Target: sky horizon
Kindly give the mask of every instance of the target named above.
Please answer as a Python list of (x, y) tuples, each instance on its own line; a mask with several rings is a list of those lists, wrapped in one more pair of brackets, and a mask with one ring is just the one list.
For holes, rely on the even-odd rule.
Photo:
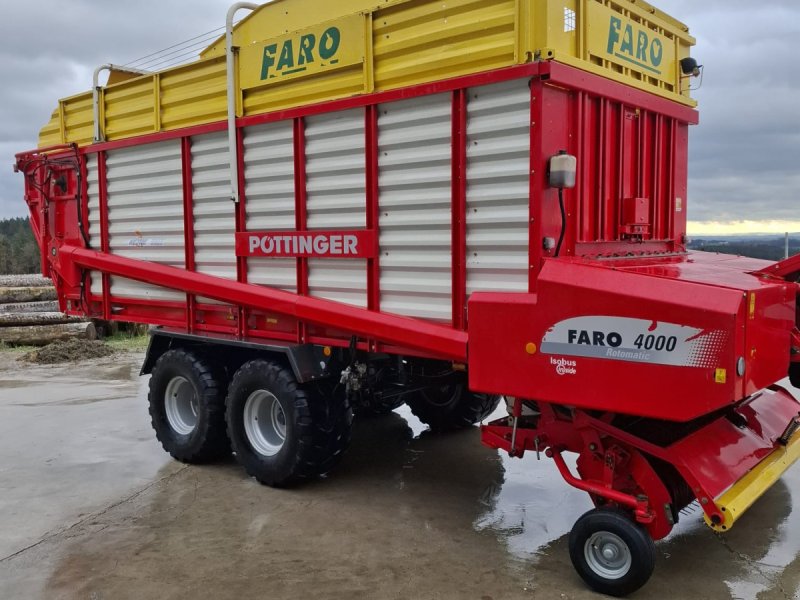
[[(800, 85), (800, 62), (794, 58), (800, 48), (800, 3), (795, 0), (765, 0), (757, 4), (741, 0), (651, 0), (655, 6), (687, 24), (698, 42), (693, 54), (705, 68), (702, 87), (693, 94), (699, 103), (700, 125), (691, 128), (688, 207), (689, 235), (734, 235), (800, 231)], [(231, 0), (180, 0), (167, 3), (145, 0), (129, 4), (103, 3), (103, 10), (97, 10), (98, 0), (72, 0), (68, 12), (55, 0), (41, 0), (35, 12), (23, 3), (3, 6), (0, 22), (0, 76), (6, 84), (0, 92), (0, 152), (10, 168), (15, 153), (36, 147), (39, 129), (48, 121), (58, 99), (90, 90), (93, 68), (108, 62), (123, 64), (222, 26)], [(21, 176), (0, 168), (0, 218), (26, 216)]]

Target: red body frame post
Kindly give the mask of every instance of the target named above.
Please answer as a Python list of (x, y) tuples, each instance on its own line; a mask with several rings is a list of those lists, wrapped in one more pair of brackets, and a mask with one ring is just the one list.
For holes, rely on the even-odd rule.
[[(242, 128), (237, 128), (236, 133), (237, 139), (236, 141), (238, 150), (237, 154), (238, 164), (237, 162), (239, 195), (239, 203), (236, 209), (236, 220), (235, 229), (237, 233), (247, 232), (247, 208), (246, 179), (245, 172), (246, 168), (245, 157), (244, 132)], [(238, 332), (239, 336), (243, 338), (248, 335), (248, 323), (250, 311), (245, 307), (239, 307)], [(247, 283), (248, 279), (248, 258), (237, 256), (237, 280), (241, 283)]]
[(542, 126), (543, 112), (543, 101), (544, 85), (539, 78), (531, 80), (530, 141), (530, 160), (529, 227), (528, 288), (531, 293), (535, 291), (536, 282), (544, 252), (543, 245), (542, 210), (544, 178), (545, 174), (539, 167), (543, 160), (541, 149), (541, 143), (537, 129)]
[[(296, 231), (301, 232), (307, 231), (307, 199), (306, 176), (305, 131), (305, 124), (302, 116), (294, 119), (294, 155), (295, 183), (295, 209)], [(302, 296), (309, 296), (309, 271), (307, 258), (297, 258), (297, 293)], [(307, 325), (299, 321), (297, 340), (302, 344), (307, 342)]]
[[(195, 271), (195, 251), (193, 186), (192, 179), (193, 174), (192, 167), (192, 149), (191, 138), (185, 137), (181, 141), (183, 189), (183, 210), (185, 254), (185, 263), (187, 271)], [(186, 312), (187, 328), (190, 333), (194, 333), (196, 325), (196, 296), (187, 293), (187, 308)]]
[[(109, 233), (108, 197), (106, 153), (101, 151), (97, 156), (98, 162), (98, 178), (100, 213), (101, 241), (101, 251), (106, 254), (110, 253)], [(107, 321), (111, 320), (112, 313), (111, 306), (111, 285), (109, 273), (102, 273), (102, 291), (103, 319)]]
[[(366, 189), (366, 229), (374, 232), (376, 240), (380, 240), (380, 198), (379, 173), (378, 106), (373, 104), (365, 107)], [(380, 311), (381, 296), (380, 283), (380, 253), (376, 252), (375, 257), (367, 259), (367, 299), (368, 309), (374, 311)], [(377, 340), (370, 340), (370, 346), (373, 351), (377, 350)]]
[(453, 310), (452, 315), (454, 328), (461, 330), (466, 329), (467, 273), (466, 254), (467, 250), (466, 233), (467, 187), (467, 89), (453, 91), (452, 104), (452, 215), (451, 219), (452, 233), (452, 298)]

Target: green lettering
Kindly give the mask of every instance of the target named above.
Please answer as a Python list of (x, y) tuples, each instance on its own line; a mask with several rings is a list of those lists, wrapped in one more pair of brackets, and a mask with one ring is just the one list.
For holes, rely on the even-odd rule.
[(302, 65), (315, 62), (314, 60), (313, 51), (316, 45), (316, 36), (312, 34), (308, 34), (303, 36), (300, 41), (300, 45), (298, 61), (298, 65)]
[(646, 33), (641, 30), (638, 35), (638, 39), (636, 55), (637, 60), (645, 62), (647, 61), (647, 51), (649, 43), (648, 37)]
[(323, 33), (320, 41), (319, 52), (320, 57), (324, 60), (328, 60), (334, 57), (338, 51), (341, 41), (341, 33), (339, 29), (335, 27), (331, 27)]
[(275, 56), (277, 52), (277, 46), (275, 43), (264, 48), (262, 64), (261, 77), (261, 81), (268, 79), (270, 68), (274, 66)]
[(663, 45), (661, 41), (656, 38), (652, 43), (650, 47), (650, 61), (653, 66), (657, 67), (661, 65), (663, 58)]
[(614, 54), (614, 50), (616, 45), (619, 40), (619, 34), (621, 27), (621, 19), (612, 16), (610, 19), (610, 25), (608, 46), (607, 50), (608, 54)]
[(294, 67), (294, 54), (292, 40), (290, 39), (284, 43), (276, 69), (280, 71), (285, 69)]
[(625, 53), (631, 56), (635, 55), (634, 54), (633, 43), (633, 30), (631, 25), (627, 25), (623, 36), (622, 43), (620, 47), (620, 52)]

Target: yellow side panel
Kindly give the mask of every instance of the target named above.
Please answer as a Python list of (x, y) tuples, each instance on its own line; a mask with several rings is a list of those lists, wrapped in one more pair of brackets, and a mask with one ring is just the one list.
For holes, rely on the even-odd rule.
[(642, 2), (631, 2), (627, 0), (525, 0), (530, 4), (528, 9), (532, 15), (526, 50), (538, 59), (552, 59), (685, 104), (694, 105), (690, 97), (690, 79), (681, 76), (679, 61), (688, 56), (695, 42), (684, 25)]
[(326, 101), (344, 98), (364, 93), (364, 70), (360, 64), (352, 67), (332, 72), (324, 73), (308, 78), (291, 80), (274, 84), (263, 88), (258, 88), (244, 93), (244, 115), (250, 115), (264, 113), (300, 106), (314, 104)]
[[(238, 24), (234, 33), (234, 43), (242, 47), (251, 43), (272, 38), (303, 29), (315, 24), (336, 20), (345, 15), (360, 13), (371, 13), (374, 9), (409, 0), (278, 0), (262, 5), (258, 10), (248, 15)], [(225, 38), (222, 36), (201, 54), (202, 58), (207, 58), (225, 55)]]
[[(335, 0), (277, 0), (266, 4), (239, 23), (233, 35), (240, 52), (237, 92), (237, 114), (253, 115), (369, 93), (444, 80), (538, 60), (555, 60), (693, 107), (689, 92), (691, 80), (682, 76), (678, 62), (689, 55), (694, 41), (684, 25), (641, 0)], [(100, 111), (102, 132), (109, 141), (225, 120), (227, 109), (224, 40), (220, 39), (205, 50), (200, 61), (127, 81), (112, 80), (102, 93)], [(49, 145), (65, 141), (86, 144), (93, 140), (92, 92), (61, 101), (52, 121), (41, 130), (40, 145)]]
[(61, 118), (58, 110), (55, 110), (52, 115), (50, 121), (40, 130), (39, 139), (39, 143), (40, 147), (52, 146), (61, 144), (63, 141), (61, 133)]
[(105, 135), (108, 140), (115, 140), (154, 132), (156, 119), (155, 112), (155, 98), (153, 77), (144, 77), (135, 80), (107, 88), (104, 95)]
[(226, 67), (224, 58), (205, 61), (163, 73), (160, 80), (161, 128), (167, 130), (224, 120), (227, 114), (226, 75)]
[(93, 129), (94, 125), (93, 113), (92, 94), (89, 93), (63, 100), (64, 124), (65, 131), (68, 141), (80, 144), (87, 144), (92, 142), (94, 133)]
[(375, 89), (383, 90), (450, 78), (490, 69), (513, 65), (515, 61), (515, 30), (516, 2), (512, 0), (425, 0), (400, 4), (380, 10), (373, 15)]
[(314, 77), (319, 74), (362, 64), (367, 54), (365, 28), (367, 21), (363, 15), (351, 15), (334, 21), (330, 21), (275, 38), (243, 47), (239, 53), (239, 71), (240, 87), (245, 90), (272, 85), (290, 80)]

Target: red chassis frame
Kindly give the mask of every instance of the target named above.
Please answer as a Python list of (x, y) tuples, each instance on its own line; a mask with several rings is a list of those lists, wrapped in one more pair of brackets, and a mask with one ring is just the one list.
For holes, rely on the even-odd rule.
[[(447, 327), (463, 333), (467, 327), (467, 237), (466, 233), (467, 93), (469, 88), (517, 79), (531, 80), (531, 198), (542, 197), (542, 203), (531, 203), (529, 291), (533, 291), (543, 259), (553, 255), (536, 240), (558, 235), (557, 198), (544, 179), (548, 157), (565, 147), (588, 158), (579, 177), (580, 190), (566, 195), (572, 211), (581, 213), (580, 224), (568, 232), (563, 254), (587, 255), (622, 252), (648, 254), (681, 251), (686, 224), (669, 219), (672, 192), (685, 196), (686, 127), (699, 119), (695, 110), (555, 62), (540, 62), (402, 89), (238, 119), (240, 190), (244, 190), (243, 130), (252, 125), (290, 119), (294, 124), (296, 232), (306, 232), (304, 117), (353, 108), (364, 108), (366, 145), (365, 168), (367, 189), (366, 230), (379, 236), (379, 191), (377, 115), (379, 104), (431, 94), (448, 93), (452, 95), (452, 318)], [(109, 271), (103, 273), (101, 295), (87, 294), (74, 284), (59, 289), (67, 311), (113, 319), (183, 328), (190, 332), (223, 334), (257, 339), (347, 346), (351, 330), (340, 327), (338, 319), (326, 324), (297, 321), (264, 309), (267, 304), (224, 306), (198, 303), (196, 294), (189, 294), (185, 303), (113, 297)], [(226, 129), (224, 121), (190, 128), (97, 144), (77, 149), (83, 167), (81, 212), (87, 223), (85, 156), (97, 155), (101, 220), (100, 240), (93, 249), (109, 254), (105, 161), (107, 151), (171, 139), (183, 140), (185, 263), (187, 272), (195, 272), (191, 151), (191, 137)], [(643, 195), (650, 191), (651, 231), (648, 239), (620, 240), (620, 228), (601, 225), (620, 213), (621, 205), (605, 200), (605, 196)], [(464, 360), (465, 352), (442, 351), (439, 346), (395, 346), (377, 331), (370, 331), (358, 345), (362, 349), (399, 352), (428, 357), (447, 356)], [(380, 256), (367, 259), (368, 310), (380, 311)], [(76, 227), (53, 237), (45, 227), (43, 243), (49, 250), (66, 243), (85, 248)], [(297, 258), (297, 289), (300, 296), (308, 297), (308, 260)], [(236, 235), (246, 235), (247, 198), (243, 191), (236, 213)], [(237, 257), (237, 282), (247, 285), (247, 256)], [(23, 162), (44, 154), (58, 157), (58, 147), (17, 156)], [(596, 151), (595, 143), (585, 129), (609, 138)], [(560, 119), (542, 119), (543, 111), (557, 109)], [(630, 149), (642, 142), (644, 149), (639, 157)], [(37, 193), (29, 189), (28, 202), (38, 203)], [(587, 198), (578, 212), (578, 194)], [(40, 209), (31, 206), (35, 222)], [(579, 133), (572, 137), (570, 127)]]

